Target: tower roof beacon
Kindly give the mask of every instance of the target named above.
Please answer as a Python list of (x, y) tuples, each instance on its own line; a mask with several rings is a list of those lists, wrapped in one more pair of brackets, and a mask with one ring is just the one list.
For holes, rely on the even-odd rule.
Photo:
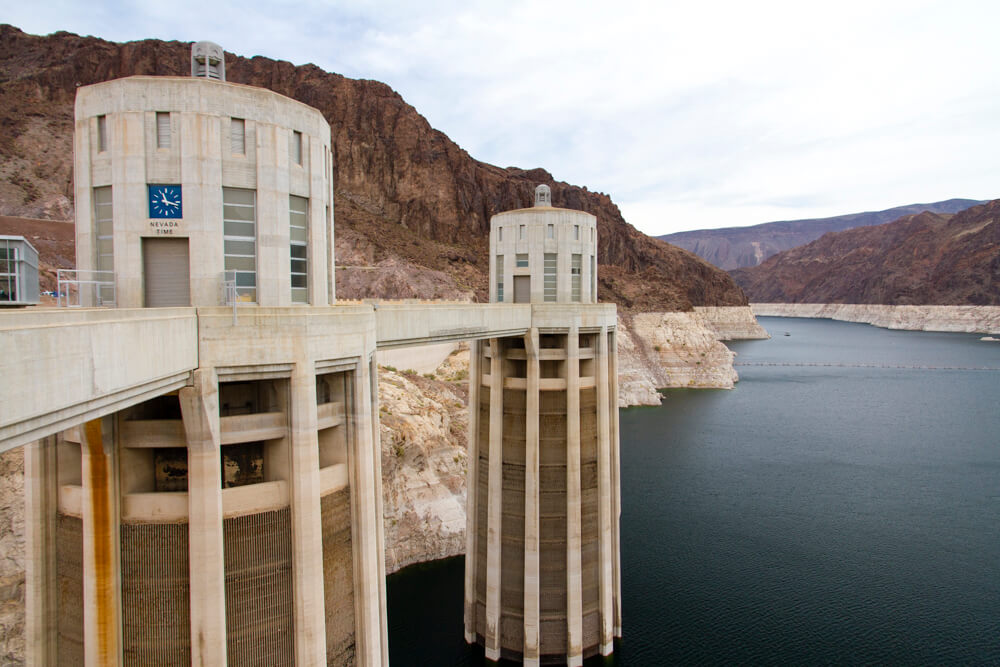
[(191, 54), (191, 76), (198, 78), (204, 78), (226, 81), (224, 52), (221, 46), (209, 41), (201, 41), (193, 44)]
[(535, 200), (534, 207), (552, 207), (551, 196), (551, 191), (549, 186), (540, 183), (535, 190)]

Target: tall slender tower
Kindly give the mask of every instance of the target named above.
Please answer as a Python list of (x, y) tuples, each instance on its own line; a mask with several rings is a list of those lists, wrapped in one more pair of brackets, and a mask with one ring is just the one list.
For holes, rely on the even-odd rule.
[(525, 664), (558, 663), (578, 665), (589, 655), (611, 653), (615, 636), (620, 636), (619, 488), (615, 319), (614, 305), (596, 303), (596, 218), (588, 213), (552, 207), (549, 186), (537, 186), (534, 207), (497, 214), (491, 219), (490, 302), (531, 304), (533, 327), (524, 337), (497, 338), (473, 344), (470, 380), (470, 439), (465, 606), (466, 640), (484, 644), (487, 659), (522, 659)]

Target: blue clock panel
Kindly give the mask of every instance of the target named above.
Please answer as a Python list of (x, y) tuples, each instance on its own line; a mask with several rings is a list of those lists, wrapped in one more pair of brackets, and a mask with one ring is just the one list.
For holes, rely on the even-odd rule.
[(182, 219), (182, 194), (180, 185), (148, 185), (148, 197), (149, 219)]

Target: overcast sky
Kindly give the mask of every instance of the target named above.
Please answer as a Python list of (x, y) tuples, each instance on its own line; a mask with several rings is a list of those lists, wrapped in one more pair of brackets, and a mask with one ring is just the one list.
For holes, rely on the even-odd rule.
[(649, 234), (841, 214), (958, 197), (989, 199), (1000, 197), (1000, 3), (995, 0), (910, 0), (619, 2), (386, 2), (295, 0), (91, 2), (39, 0), (5, 4), (0, 20), (37, 35), (62, 30), (119, 41), (149, 38), (216, 41), (231, 53), (309, 63), (350, 77), (383, 80), (432, 123), (476, 158), (499, 166), (544, 167), (560, 180), (610, 194), (629, 222)]

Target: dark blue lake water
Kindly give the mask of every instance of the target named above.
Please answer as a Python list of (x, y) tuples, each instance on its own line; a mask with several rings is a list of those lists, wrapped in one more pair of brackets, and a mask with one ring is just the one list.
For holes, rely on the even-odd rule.
[[(791, 363), (844, 365), (739, 366), (741, 381), (733, 391), (669, 390), (661, 407), (621, 410), (622, 538), (624, 636), (611, 659), (591, 659), (587, 665), (742, 664), (1000, 664), (1000, 371), (874, 368), (870, 365), (964, 369), (1000, 368), (1000, 343), (981, 342), (976, 335), (889, 331), (865, 325), (801, 319), (760, 318), (773, 339), (732, 343), (740, 364)], [(464, 643), (462, 627), (463, 558), (412, 567), (389, 578), (390, 657), (393, 665), (481, 665), (482, 653)]]

